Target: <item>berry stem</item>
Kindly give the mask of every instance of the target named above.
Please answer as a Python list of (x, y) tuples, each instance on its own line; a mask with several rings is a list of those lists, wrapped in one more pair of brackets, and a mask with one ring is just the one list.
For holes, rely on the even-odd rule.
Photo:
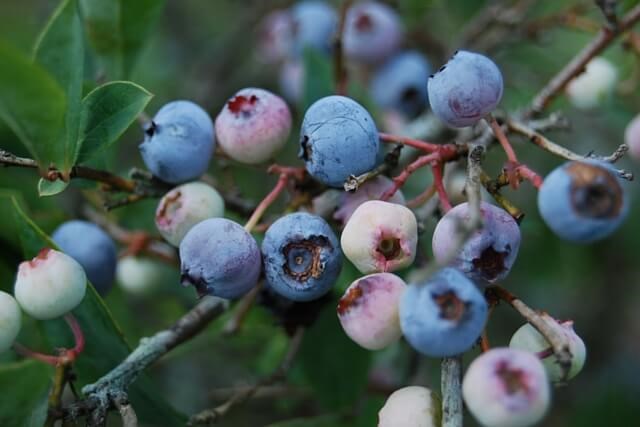
[(499, 142), (505, 152), (507, 156), (508, 162), (514, 164), (519, 164), (516, 154), (507, 137), (500, 124), (496, 120), (492, 114), (488, 114), (485, 120), (488, 123), (492, 130), (494, 135)]
[(278, 181), (271, 191), (258, 205), (247, 222), (244, 227), (247, 232), (251, 232), (258, 223), (267, 209), (277, 198), (286, 187), (289, 178), (292, 178), (301, 180), (304, 174), (304, 169), (298, 168), (275, 165), (271, 165), (268, 170), (267, 173), (279, 173)]
[(74, 336), (75, 341), (75, 345), (73, 349), (68, 350), (66, 353), (66, 357), (72, 361), (82, 353), (85, 347), (85, 340), (83, 332), (79, 323), (73, 314), (70, 312), (63, 316), (67, 324), (71, 330)]
[(438, 152), (421, 156), (413, 162), (406, 166), (400, 174), (393, 178), (393, 186), (383, 193), (379, 200), (385, 201), (389, 200), (405, 183), (414, 172), (422, 167), (437, 161), (439, 157)]
[(54, 356), (41, 353), (30, 349), (17, 342), (13, 344), (13, 348), (16, 353), (25, 357), (31, 358), (53, 366), (57, 366), (60, 362), (60, 358), (58, 356)]
[(436, 193), (436, 189), (434, 184), (431, 184), (420, 194), (411, 200), (407, 201), (406, 206), (410, 208), (414, 208), (419, 206), (425, 203), (433, 197)]
[(444, 145), (439, 145), (415, 139), (391, 134), (383, 133), (379, 133), (380, 141), (387, 143), (398, 143), (404, 145), (413, 147), (429, 153), (431, 153), (439, 150)]
[(433, 175), (434, 183), (442, 208), (445, 213), (451, 210), (452, 206), (443, 183), (443, 162), (435, 162), (431, 167)]
[(223, 328), (223, 333), (226, 335), (235, 335), (240, 329), (257, 296), (262, 288), (262, 282), (259, 282), (256, 286), (249, 291), (238, 303), (231, 318), (226, 323)]

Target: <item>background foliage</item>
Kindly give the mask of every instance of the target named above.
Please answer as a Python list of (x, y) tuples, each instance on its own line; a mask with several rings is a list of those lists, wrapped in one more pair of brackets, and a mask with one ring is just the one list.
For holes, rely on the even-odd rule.
[[(284, 1), (243, 1), (79, 0), (84, 18), (75, 15), (75, 1), (3, 0), (0, 10), (0, 116), (7, 119), (6, 105), (17, 104), (28, 121), (0, 123), (0, 147), (16, 154), (58, 163), (66, 172), (77, 160), (124, 175), (132, 166), (143, 167), (137, 148), (143, 134), (137, 125), (129, 126), (143, 108), (150, 114), (171, 99), (190, 99), (204, 106), (214, 118), (228, 97), (245, 86), (263, 87), (278, 92), (277, 71), (258, 63), (253, 55), (258, 21), (268, 10), (289, 4)], [(640, 420), (640, 340), (640, 273), (635, 258), (640, 248), (638, 185), (631, 182), (632, 211), (623, 227), (612, 237), (595, 245), (579, 246), (558, 240), (541, 222), (535, 204), (535, 191), (528, 185), (507, 194), (528, 214), (522, 224), (523, 244), (515, 268), (503, 285), (535, 307), (543, 308), (558, 318), (572, 318), (589, 351), (586, 369), (567, 386), (556, 390), (546, 426), (629, 426), (630, 420)], [(330, 303), (306, 336), (284, 395), (269, 399), (255, 399), (228, 415), (220, 425), (336, 426), (341, 425), (372, 426), (388, 392), (410, 381), (438, 389), (439, 361), (415, 358), (404, 343), (374, 354), (360, 349), (343, 334)], [(274, 370), (286, 348), (287, 338), (270, 313), (259, 307), (253, 310), (241, 334), (227, 339), (220, 334), (224, 315), (198, 337), (172, 352), (137, 382), (131, 397), (142, 421), (150, 425), (181, 425), (187, 415), (220, 402), (221, 388), (253, 383)], [(75, 313), (87, 334), (88, 345), (77, 366), (79, 385), (93, 381), (125, 356), (140, 338), (168, 325), (196, 302), (193, 291), (178, 286), (178, 270), (162, 266), (166, 274), (156, 293), (136, 299), (117, 288), (103, 301), (92, 291)], [(54, 197), (39, 197), (38, 176), (31, 170), (9, 168), (0, 170), (0, 289), (11, 290), (18, 263), (38, 249), (47, 233), (63, 220), (80, 216), (85, 201), (96, 203), (94, 183), (74, 180), (66, 191)], [(502, 69), (506, 85), (502, 109), (511, 110), (526, 106), (536, 92), (593, 36), (587, 32), (559, 26), (548, 29), (538, 40), (515, 37), (503, 41), (491, 54)], [(616, 43), (604, 55), (619, 67), (621, 80), (636, 78), (631, 92), (622, 92), (593, 112), (576, 111), (562, 98), (552, 106), (567, 113), (573, 124), (571, 132), (550, 134), (553, 139), (577, 152), (609, 153), (621, 143), (625, 124), (640, 110), (639, 60)], [(410, 44), (427, 54), (436, 68), (445, 58), (421, 37), (426, 34), (445, 44), (455, 44), (456, 32), (488, 2), (481, 0), (395, 0), (412, 37)], [(32, 415), (27, 425), (40, 425), (50, 373), (49, 368), (9, 353), (0, 356), (0, 426), (23, 425), (24, 415)], [(275, 182), (261, 170), (215, 160), (210, 171), (226, 189), (239, 188), (244, 197), (257, 202)], [(19, 340), (39, 349), (51, 349), (71, 341), (66, 329), (55, 322), (29, 322), (23, 329)], [(305, 60), (312, 65), (302, 105), (292, 106), (298, 125), (305, 106), (331, 90), (331, 68), (326, 59), (310, 56)], [(155, 199), (115, 210), (111, 218), (126, 227), (154, 232)], [(495, 311), (489, 331), (493, 345), (504, 345), (522, 321), (511, 310), (501, 307)], [(518, 156), (543, 174), (558, 164), (559, 160), (517, 141)], [(527, 21), (554, 14), (577, 2), (541, 0), (532, 9)], [(415, 174), (406, 190), (410, 197), (423, 189), (426, 174)], [(280, 163), (296, 164), (296, 130)], [(358, 275), (347, 265), (337, 286), (336, 296)], [(428, 222), (420, 243), (428, 257), (434, 221)], [(486, 170), (496, 170), (503, 160), (500, 153), (491, 152)], [(349, 92), (367, 105), (366, 92), (354, 82)], [(600, 23), (599, 11), (588, 1), (589, 17)], [(41, 184), (41, 193), (56, 193), (65, 186), (53, 187)], [(620, 165), (636, 172), (638, 167), (625, 158)], [(285, 421), (295, 418), (316, 417), (314, 421)], [(29, 98), (15, 99), (16, 93), (30, 93)], [(372, 378), (386, 390), (370, 386)], [(60, 144), (41, 143), (60, 139)]]

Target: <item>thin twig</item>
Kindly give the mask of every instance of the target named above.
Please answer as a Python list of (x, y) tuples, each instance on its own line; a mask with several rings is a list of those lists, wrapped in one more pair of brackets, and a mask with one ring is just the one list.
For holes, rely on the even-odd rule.
[(233, 314), (226, 323), (222, 330), (224, 335), (234, 335), (238, 333), (245, 319), (262, 288), (263, 284), (260, 282), (239, 300), (235, 307)]
[(333, 45), (334, 61), (334, 77), (336, 92), (339, 95), (347, 95), (347, 89), (348, 75), (345, 63), (343, 38), (347, 14), (353, 0), (343, 0), (340, 10), (337, 29), (336, 32)]
[(441, 365), (441, 381), (442, 403), (442, 427), (463, 427), (463, 414), (462, 391), (461, 382), (462, 384), (462, 357), (459, 355), (450, 357), (443, 358)]
[(234, 407), (247, 401), (263, 387), (272, 385), (277, 382), (283, 380), (286, 376), (300, 347), (304, 333), (304, 328), (298, 327), (289, 344), (288, 349), (281, 363), (274, 373), (257, 383), (253, 387), (237, 390), (239, 391), (222, 404), (214, 408), (205, 410), (191, 417), (189, 425), (211, 424), (219, 420), (223, 417)]
[(566, 86), (571, 80), (583, 72), (588, 62), (604, 50), (621, 34), (636, 24), (640, 19), (640, 4), (634, 7), (620, 20), (615, 28), (605, 27), (579, 52), (561, 69), (533, 99), (530, 109), (526, 115), (536, 114), (542, 112), (550, 103)]

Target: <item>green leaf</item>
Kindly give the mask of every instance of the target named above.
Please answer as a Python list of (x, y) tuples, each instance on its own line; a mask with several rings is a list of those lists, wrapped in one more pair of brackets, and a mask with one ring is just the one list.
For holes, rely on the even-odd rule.
[(153, 32), (163, 9), (165, 0), (80, 0), (88, 38), (94, 50), (102, 62), (108, 77), (112, 79), (126, 78), (130, 76), (146, 41)]
[(283, 421), (268, 425), (267, 427), (346, 427), (352, 425), (351, 423), (347, 423), (344, 419), (345, 418), (338, 415), (326, 415), (322, 416), (303, 418), (299, 418)]
[(3, 390), (3, 395), (0, 401), (0, 425), (4, 427), (41, 427), (47, 418), (48, 397), (53, 370), (49, 365), (33, 360), (25, 360), (20, 362), (0, 366), (0, 390)]
[(61, 145), (64, 151), (64, 162), (58, 166), (64, 173), (69, 172), (74, 165), (78, 152), (78, 133), (80, 117), (80, 105), (82, 94), (84, 58), (83, 33), (76, 0), (63, 0), (53, 14), (43, 31), (40, 35), (34, 49), (34, 59), (51, 74), (66, 93), (67, 101), (67, 106), (64, 131), (56, 143)]
[(82, 101), (81, 130), (80, 140), (81, 148), (78, 162), (86, 161), (116, 141), (144, 109), (153, 96), (143, 88), (131, 82), (118, 81), (105, 84), (91, 91)]
[(60, 166), (65, 162), (64, 148), (56, 143), (64, 127), (64, 119), (67, 102), (64, 92), (54, 78), (39, 65), (35, 64), (28, 58), (14, 48), (0, 41), (0, 101), (0, 116), (18, 137), (38, 163), (42, 171), (46, 171), (51, 163)]
[(48, 196), (52, 196), (60, 193), (65, 190), (68, 186), (70, 182), (61, 180), (50, 181), (41, 178), (38, 182), (38, 192), (39, 196), (43, 197)]
[(304, 50), (303, 55), (304, 72), (303, 101), (303, 112), (317, 100), (323, 97), (334, 94), (334, 88), (332, 64), (330, 59), (323, 54), (313, 49), (309, 48)]
[(368, 371), (371, 360), (371, 353), (358, 346), (344, 334), (338, 320), (335, 310), (325, 308), (315, 323), (306, 333), (299, 352), (298, 361), (301, 366), (303, 374), (320, 402), (326, 407), (332, 409), (343, 409), (354, 404), (365, 390), (368, 380)]
[[(131, 350), (125, 341), (121, 330), (116, 324), (107, 307), (92, 286), (88, 286), (84, 300), (73, 312), (83, 331), (86, 341), (85, 349), (74, 365), (78, 387), (94, 382), (124, 360)], [(149, 378), (144, 374), (129, 388), (129, 397), (141, 421), (152, 425), (181, 426), (185, 424), (187, 418), (173, 409), (158, 393)], [(8, 200), (0, 194), (0, 202), (12, 205), (14, 209), (14, 219), (16, 223), (25, 259), (33, 258), (43, 247), (58, 248), (51, 240), (34, 222), (29, 219), (13, 197)], [(44, 321), (44, 329), (52, 348), (73, 345), (70, 331), (62, 320)]]

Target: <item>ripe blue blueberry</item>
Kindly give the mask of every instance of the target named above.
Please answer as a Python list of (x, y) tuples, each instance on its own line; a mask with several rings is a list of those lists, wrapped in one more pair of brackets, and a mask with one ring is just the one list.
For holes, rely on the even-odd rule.
[(400, 318), (402, 333), (414, 349), (428, 356), (437, 357), (453, 356), (464, 352), (473, 346), (483, 330), (488, 314), (487, 304), (484, 297), (475, 285), (463, 274), (454, 268), (444, 268), (422, 283), (408, 285), (400, 301)]
[(369, 89), (372, 99), (380, 108), (399, 112), (408, 117), (413, 118), (425, 109), (428, 103), (427, 86), (432, 67), (423, 55), (415, 51), (405, 51), (394, 56), (380, 67), (373, 76)]
[(139, 147), (144, 162), (153, 175), (164, 181), (171, 183), (179, 183), (195, 179), (202, 175), (207, 169), (215, 148), (214, 131), (213, 123), (207, 112), (193, 102), (187, 101), (173, 101), (163, 106), (145, 127), (145, 136), (144, 141)]
[(350, 59), (357, 62), (368, 64), (375, 64), (384, 60), (396, 51), (402, 42), (403, 36), (402, 24), (399, 16), (392, 8), (382, 3), (373, 1), (366, 1), (355, 4), (348, 10), (345, 23), (343, 38), (344, 54)]
[(465, 51), (458, 51), (438, 72), (429, 78), (428, 85), (428, 94), (431, 107), (435, 114), (448, 125), (454, 127), (464, 127), (472, 125), (495, 109), (501, 99), (503, 91), (503, 79), (500, 70), (492, 60), (481, 54)]
[[(510, 271), (517, 257), (519, 249), (521, 237), (520, 229), (515, 221), (505, 210), (485, 202), (481, 202), (480, 209), (483, 223), (482, 228), (478, 230), (470, 237), (454, 259), (453, 266), (475, 281), (486, 281), (492, 283), (505, 278)], [(437, 262), (442, 262), (450, 256), (455, 242), (451, 237), (455, 232), (459, 222), (468, 222), (470, 218), (469, 204), (465, 202), (452, 208), (438, 223), (433, 233), (432, 244), (434, 256)]]
[(76, 260), (83, 268), (89, 280), (101, 295), (105, 295), (112, 287), (115, 275), (117, 260), (116, 246), (111, 237), (98, 226), (90, 222), (78, 220), (72, 220), (64, 223), (54, 230), (51, 237), (58, 247), (64, 252)]
[(180, 243), (179, 250), (181, 262), (181, 282), (184, 286), (193, 285), (199, 296), (210, 295), (231, 299), (237, 298), (243, 295), (256, 285), (261, 271), (261, 260), (260, 251), (254, 238), (240, 225), (230, 220), (222, 218), (212, 218), (203, 221), (192, 227)]
[(331, 49), (333, 39), (337, 26), (338, 18), (335, 10), (328, 4), (323, 1), (310, 0), (300, 2), (294, 5), (291, 10), (293, 25), (293, 47), (295, 55), (300, 55), (305, 48), (311, 48), (321, 52), (328, 53)]
[(333, 287), (342, 267), (342, 255), (337, 237), (326, 222), (320, 217), (306, 213), (294, 213), (285, 216), (273, 223), (266, 232), (262, 245), (262, 250), (266, 281), (269, 287), (282, 296), (295, 301), (308, 301), (319, 298), (325, 294)]
[(304, 160), (307, 171), (316, 179), (327, 185), (335, 187), (342, 187), (346, 179), (351, 175), (359, 175), (372, 169), (376, 166), (380, 144), (377, 129), (371, 116), (361, 105), (349, 98), (341, 96), (328, 96), (317, 101), (309, 107), (305, 114), (301, 129), (299, 157)]
[(224, 152), (237, 161), (249, 164), (255, 164), (264, 162), (272, 158), (285, 144), (290, 134), (292, 118), (288, 106), (282, 98), (266, 90), (255, 88), (246, 88), (239, 91), (227, 101), (222, 110), (216, 118), (215, 125), (217, 140)]
[(609, 165), (593, 161), (589, 162), (581, 162), (571, 161), (560, 166), (547, 175), (538, 193), (538, 207), (541, 215), (546, 224), (562, 239), (580, 243), (585, 243), (603, 239), (615, 231), (625, 219), (628, 212), (628, 200), (620, 179)]

